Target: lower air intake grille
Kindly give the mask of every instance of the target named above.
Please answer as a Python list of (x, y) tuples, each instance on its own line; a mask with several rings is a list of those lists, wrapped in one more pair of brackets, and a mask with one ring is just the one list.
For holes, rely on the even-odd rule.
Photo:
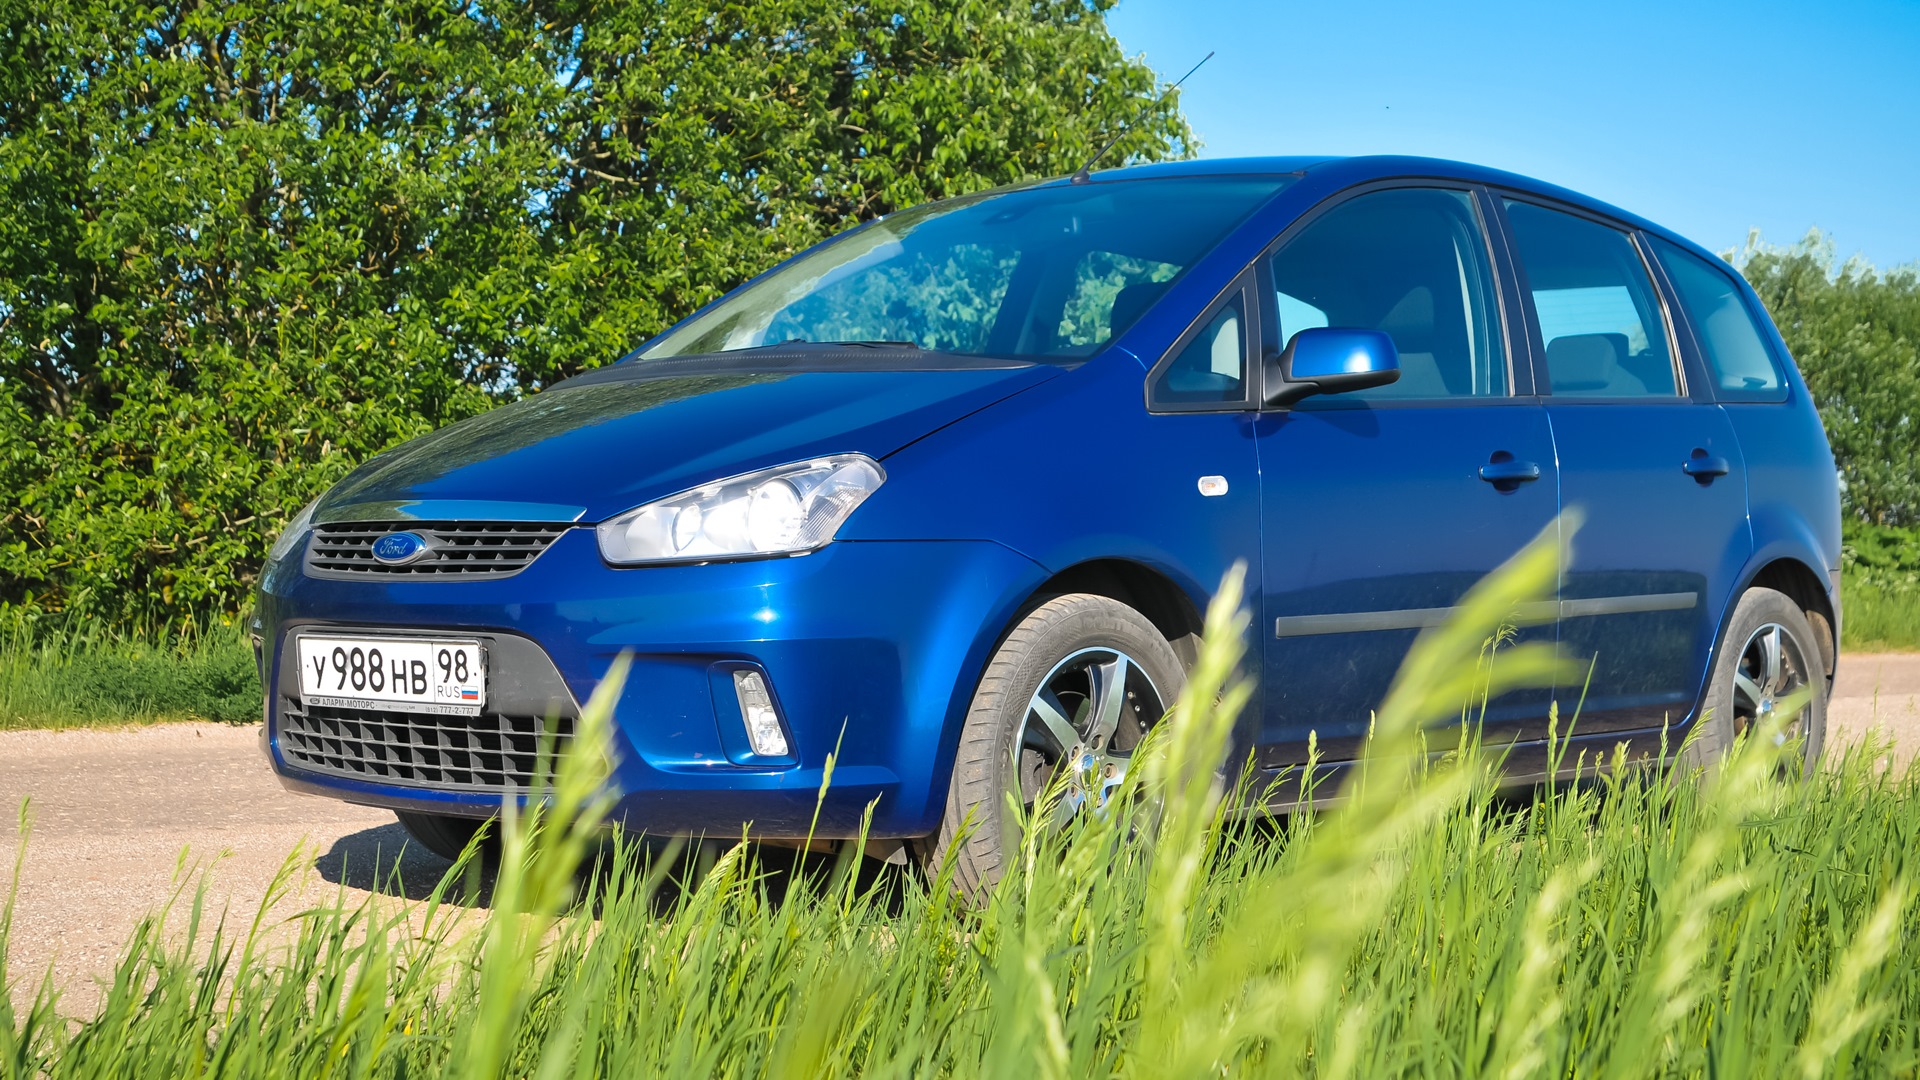
[[(530, 789), (541, 770), (539, 752), (548, 721), (538, 717), (489, 714), (471, 718), (302, 705), (299, 701), (283, 698), (279, 745), (288, 763), (311, 772), (399, 785), (469, 792), (516, 792)], [(547, 772), (571, 748), (575, 720), (562, 715), (551, 721), (553, 761), (545, 763)]]
[[(562, 523), (478, 522), (431, 523), (427, 522), (347, 522), (315, 526), (306, 553), (306, 572), (311, 576), (326, 578), (390, 577), (412, 579), (505, 577), (521, 571), (547, 549), (571, 525)], [(375, 542), (392, 533), (410, 533), (424, 541), (424, 553), (401, 565), (380, 562), (372, 554)]]

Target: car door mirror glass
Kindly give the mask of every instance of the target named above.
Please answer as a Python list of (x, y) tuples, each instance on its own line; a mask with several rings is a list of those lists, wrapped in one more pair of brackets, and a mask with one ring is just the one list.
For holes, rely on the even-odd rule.
[(1282, 382), (1268, 395), (1268, 405), (1284, 405), (1315, 394), (1337, 394), (1386, 385), (1400, 378), (1397, 348), (1389, 334), (1376, 330), (1330, 327), (1302, 329), (1292, 337), (1277, 363)]

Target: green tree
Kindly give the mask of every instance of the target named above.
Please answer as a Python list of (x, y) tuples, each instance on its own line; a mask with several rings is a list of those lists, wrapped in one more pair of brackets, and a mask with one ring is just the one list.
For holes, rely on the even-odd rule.
[[(244, 600), (269, 538), (299, 504), (378, 450), (609, 360), (745, 278), (831, 233), (902, 206), (1071, 169), (1152, 98), (1152, 71), (1122, 55), (1103, 22), (1114, 0), (902, 0), (882, 6), (816, 0), (467, 3), (427, 0), (168, 0), (0, 0), (0, 604), (153, 621), (236, 609)], [(1109, 163), (1188, 154), (1192, 138), (1171, 97), (1152, 105)]]
[(1908, 267), (1880, 273), (1858, 258), (1837, 265), (1833, 243), (1816, 229), (1791, 248), (1767, 247), (1754, 236), (1734, 260), (1766, 304), (1799, 366), (1820, 411), (1842, 475), (1844, 505), (1849, 518), (1883, 525), (1920, 526), (1920, 268)]

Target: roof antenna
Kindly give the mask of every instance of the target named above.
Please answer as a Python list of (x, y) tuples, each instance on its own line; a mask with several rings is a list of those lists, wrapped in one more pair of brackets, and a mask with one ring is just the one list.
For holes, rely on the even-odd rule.
[(1144, 105), (1134, 118), (1124, 125), (1082, 165), (1069, 178), (1071, 183), (1081, 184), (1090, 182), (1090, 168), (1106, 154), (1145, 117), (1146, 113), (1185, 82), (1193, 74), (1216, 54), (1210, 50), (1194, 67)]

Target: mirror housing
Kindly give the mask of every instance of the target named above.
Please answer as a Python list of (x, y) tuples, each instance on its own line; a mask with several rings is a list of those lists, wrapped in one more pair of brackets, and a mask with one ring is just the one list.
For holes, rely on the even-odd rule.
[(1284, 406), (1311, 395), (1344, 393), (1388, 384), (1397, 380), (1400, 372), (1396, 347), (1388, 334), (1373, 330), (1327, 327), (1305, 329), (1294, 334), (1277, 360), (1282, 383), (1267, 393), (1265, 405)]

